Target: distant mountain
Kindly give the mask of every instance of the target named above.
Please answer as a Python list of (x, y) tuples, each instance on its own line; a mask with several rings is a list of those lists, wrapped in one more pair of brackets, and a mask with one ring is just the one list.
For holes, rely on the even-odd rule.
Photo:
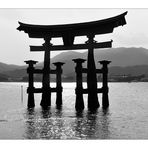
[(5, 81), (3, 82), (8, 81), (9, 77), (6, 75), (0, 73), (0, 82), (2, 82)]
[[(114, 67), (113, 69), (120, 69), (116, 67), (128, 67), (127, 71), (132, 72), (132, 70), (129, 66), (133, 66), (142, 65), (141, 69), (140, 67), (139, 66), (137, 70), (135, 68), (135, 70), (138, 74), (138, 69), (140, 68), (140, 71), (146, 72), (145, 69), (148, 64), (148, 49), (142, 48), (136, 48), (132, 47), (134, 48), (119, 48), (101, 49), (95, 49), (94, 56), (95, 56), (96, 66), (98, 68), (100, 68), (100, 63), (99, 65), (98, 61), (103, 60), (108, 60), (112, 61), (109, 67)], [(70, 75), (75, 72), (74, 71), (75, 63), (71, 60), (75, 58), (80, 58), (87, 59), (87, 52), (81, 53), (72, 51), (68, 51), (68, 52), (63, 53), (56, 56), (51, 60), (51, 62), (55, 62), (59, 61), (67, 63), (63, 66), (63, 71), (65, 75)], [(83, 67), (87, 67), (87, 60), (83, 65)], [(111, 70), (112, 72), (116, 70)], [(133, 72), (133, 73), (137, 73), (135, 72)], [(144, 65), (146, 66), (143, 66)]]
[(113, 62), (109, 65), (112, 66), (127, 66), (144, 65), (148, 65), (148, 49), (142, 48), (133, 48), (135, 47), (130, 48), (126, 48), (120, 47), (122, 48), (115, 48), (107, 49), (97, 50), (96, 48), (95, 53), (95, 57), (96, 61), (101, 60), (102, 60), (106, 59), (111, 61)]
[(10, 71), (21, 68), (22, 66), (15, 65), (11, 64), (7, 64), (0, 62), (0, 74), (1, 72)]
[(73, 59), (77, 58), (81, 58), (85, 57), (85, 54), (79, 52), (71, 51), (67, 51), (69, 52), (64, 52), (60, 54), (59, 54), (56, 56), (52, 58), (52, 62), (63, 61), (61, 62), (67, 61), (71, 61)]
[(27, 75), (26, 68), (22, 68), (24, 69), (18, 69), (7, 71), (5, 71), (2, 73), (6, 75), (10, 78), (16, 79), (15, 78), (17, 79), (23, 77)]
[(130, 66), (124, 67), (114, 66), (109, 68), (109, 74), (112, 75), (124, 75), (122, 74), (127, 75), (131, 75), (135, 76), (144, 74), (148, 76), (148, 65), (138, 65), (136, 66)]
[[(84, 54), (82, 53), (77, 52), (73, 51), (67, 51), (69, 52), (64, 52), (60, 54), (59, 54), (51, 59), (51, 67), (53, 69), (55, 69), (55, 67), (52, 63), (57, 62), (64, 62), (65, 64), (63, 66), (63, 74), (65, 74), (65, 75), (69, 73), (74, 72), (74, 67), (75, 65), (73, 61), (72, 60), (72, 59), (77, 58), (84, 58)], [(38, 63), (36, 67), (38, 68), (42, 68), (43, 66), (43, 62), (39, 63)]]
[[(133, 48), (135, 47), (129, 48), (125, 48), (121, 47), (122, 48), (97, 49), (95, 49), (94, 56), (95, 56), (96, 66), (98, 68), (100, 68), (100, 63), (99, 65), (98, 61), (103, 60), (109, 60), (113, 62), (108, 66), (110, 67), (109, 72), (111, 74), (133, 74), (131, 75), (147, 74), (148, 76), (148, 49), (142, 48)], [(63, 66), (63, 73), (64, 77), (68, 77), (71, 78), (75, 76), (75, 63), (71, 60), (75, 58), (80, 58), (87, 59), (87, 52), (83, 52), (83, 53), (72, 51), (67, 51), (69, 52), (64, 52), (60, 54), (59, 54), (51, 59), (51, 67), (53, 70), (55, 67), (52, 63), (55, 62), (62, 62), (66, 63)], [(26, 70), (26, 66), (8, 65), (9, 64), (0, 63), (0, 73), (2, 73), (6, 75), (11, 78), (21, 78), (26, 76), (27, 75)], [(43, 62), (36, 64), (36, 68), (42, 68), (43, 66)], [(83, 67), (86, 67), (87, 66), (87, 62), (86, 61), (83, 65)]]
[[(119, 47), (121, 48), (117, 48), (101, 49), (95, 49), (94, 52), (95, 61), (98, 62), (96, 61), (104, 60), (104, 59), (112, 61), (111, 66), (127, 66), (144, 65), (148, 65), (148, 49), (142, 48), (137, 48), (131, 47), (133, 48), (129, 48)], [(52, 62), (60, 61), (64, 62), (65, 61), (70, 61), (75, 58), (82, 58), (87, 59), (87, 52), (79, 53), (80, 52), (71, 51), (67, 51), (69, 52), (64, 52), (52, 58)]]

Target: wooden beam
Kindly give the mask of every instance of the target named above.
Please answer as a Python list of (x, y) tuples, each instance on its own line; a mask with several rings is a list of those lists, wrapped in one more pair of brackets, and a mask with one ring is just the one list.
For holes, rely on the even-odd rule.
[(87, 68), (82, 68), (82, 73), (87, 73)]
[[(83, 94), (88, 94), (88, 89), (87, 88), (82, 90)], [(98, 88), (97, 91), (97, 93), (102, 93), (103, 92), (103, 88)]]
[[(43, 89), (41, 88), (35, 88), (31, 91), (34, 93), (42, 93), (43, 91)], [(57, 90), (57, 88), (49, 88), (49, 91), (54, 92), (58, 91)], [(87, 94), (88, 93), (88, 89), (87, 88), (82, 90), (83, 94)], [(102, 93), (103, 91), (103, 89), (102, 88), (98, 88), (97, 91), (97, 93)]]
[(50, 88), (50, 91), (53, 92), (57, 92), (58, 89), (56, 88)]
[(57, 72), (57, 70), (51, 70), (50, 68), (50, 74), (56, 74)]
[(87, 88), (82, 90), (83, 94), (88, 94), (88, 89)]
[[(87, 68), (83, 68), (82, 71), (82, 73), (87, 73), (88, 71), (88, 69)], [(102, 69), (96, 69), (96, 73), (103, 73)]]
[(97, 91), (97, 93), (103, 93), (103, 88), (98, 88)]
[(38, 74), (42, 74), (43, 72), (43, 70), (41, 69), (34, 69), (34, 73)]
[(30, 51), (45, 51), (44, 47), (42, 46), (30, 46)]
[(42, 93), (43, 91), (43, 89), (41, 88), (35, 88), (34, 91), (34, 93)]
[[(49, 47), (49, 50), (52, 51), (68, 50), (76, 50), (85, 49), (89, 49), (89, 47), (96, 48), (108, 48), (112, 47), (112, 40), (110, 41), (98, 43), (88, 44), (75, 44), (71, 46), (57, 45)], [(30, 51), (45, 51), (44, 47), (42, 46), (30, 46)]]
[[(43, 88), (35, 88), (31, 91), (34, 93), (42, 93), (43, 92)], [(49, 91), (54, 92), (57, 92), (57, 88), (49, 88), (48, 92)], [(28, 89), (27, 92), (28, 94)]]
[(96, 69), (96, 73), (103, 73), (103, 70), (101, 69)]
[[(43, 74), (43, 69), (34, 69), (33, 73), (36, 74)], [(51, 70), (51, 68), (49, 73), (52, 74), (56, 74), (58, 72), (55, 70)]]

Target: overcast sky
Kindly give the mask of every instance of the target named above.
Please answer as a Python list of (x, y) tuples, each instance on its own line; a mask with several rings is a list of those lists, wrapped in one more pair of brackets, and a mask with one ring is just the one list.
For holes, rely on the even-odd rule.
[[(23, 65), (25, 60), (32, 59), (40, 61), (43, 61), (43, 52), (30, 52), (29, 45), (42, 45), (44, 41), (37, 39), (30, 39), (27, 34), (23, 32), (19, 32), (19, 31), (15, 29), (19, 26), (18, 21), (25, 23), (36, 24), (51, 25), (56, 24), (60, 24), (77, 23), (82, 22), (93, 21), (107, 18), (115, 16), (120, 14), (128, 10), (128, 14), (125, 16), (127, 23), (127, 25), (120, 27), (115, 28), (114, 32), (110, 34), (106, 35), (98, 36), (96, 38), (97, 41), (107, 41), (113, 39), (113, 47), (143, 47), (148, 49), (148, 9), (0, 9), (0, 62), (11, 64)], [(75, 43), (79, 43), (83, 42), (87, 40), (86, 38), (76, 38)], [(60, 44), (62, 40), (56, 39), (51, 41), (55, 44)], [(60, 53), (58, 52), (52, 52), (51, 55), (52, 57)]]

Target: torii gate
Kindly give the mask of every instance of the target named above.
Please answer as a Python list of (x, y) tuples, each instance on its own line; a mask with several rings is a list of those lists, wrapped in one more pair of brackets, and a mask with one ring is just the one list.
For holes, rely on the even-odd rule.
[[(88, 98), (88, 102), (91, 102), (89, 108), (91, 108), (95, 109), (99, 107), (99, 104), (97, 94), (97, 86), (96, 69), (94, 57), (94, 48), (107, 48), (112, 47), (112, 40), (110, 41), (98, 43), (94, 40), (95, 35), (105, 34), (110, 33), (112, 33), (114, 28), (122, 25), (122, 26), (126, 24), (125, 15), (128, 13), (126, 12), (122, 14), (114, 17), (102, 20), (90, 22), (80, 23), (75, 24), (57, 25), (36, 25), (26, 24), (19, 22), (20, 26), (16, 30), (23, 31), (28, 34), (30, 38), (42, 38), (46, 41), (45, 42), (42, 46), (30, 46), (30, 50), (33, 51), (45, 51), (44, 60), (44, 67), (42, 73), (43, 73), (42, 86), (43, 84), (42, 93), (41, 107), (47, 107), (51, 105), (51, 100), (50, 81), (50, 51), (71, 50), (73, 50), (88, 49), (87, 66), (88, 70), (87, 71), (87, 76)], [(76, 36), (87, 36), (88, 40), (83, 44), (74, 44), (74, 40)], [(60, 36), (63, 40), (64, 45), (54, 45), (50, 44), (51, 38), (55, 38)]]

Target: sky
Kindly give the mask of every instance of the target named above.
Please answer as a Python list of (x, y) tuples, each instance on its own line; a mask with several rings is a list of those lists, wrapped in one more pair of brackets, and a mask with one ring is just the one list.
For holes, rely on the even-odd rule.
[[(101, 8), (96, 9), (92, 8), (88, 9), (61, 9), (51, 9), (53, 8), (47, 9), (7, 9), (1, 8), (0, 11), (0, 62), (9, 64), (24, 65), (24, 61), (30, 59), (39, 61), (43, 61), (44, 57), (44, 52), (30, 52), (29, 45), (41, 45), (45, 42), (41, 39), (33, 39), (29, 38), (27, 34), (22, 31), (21, 32), (15, 29), (19, 26), (18, 21), (25, 23), (33, 24), (46, 25), (63, 24), (76, 23), (94, 21), (104, 19), (118, 15), (128, 11), (128, 14), (125, 16), (127, 23), (126, 25), (118, 27), (114, 29), (113, 33), (105, 35), (99, 35), (95, 37), (95, 40), (99, 42), (113, 40), (113, 48), (120, 47), (143, 47), (148, 49), (148, 9), (108, 9), (99, 9)], [(88, 39), (85, 37), (80, 37), (75, 39), (75, 43), (83, 43)], [(52, 42), (54, 45), (62, 43), (61, 39), (53, 39)], [(61, 52), (57, 51), (51, 53), (51, 57), (53, 57)], [(80, 52), (87, 51), (85, 50)]]

